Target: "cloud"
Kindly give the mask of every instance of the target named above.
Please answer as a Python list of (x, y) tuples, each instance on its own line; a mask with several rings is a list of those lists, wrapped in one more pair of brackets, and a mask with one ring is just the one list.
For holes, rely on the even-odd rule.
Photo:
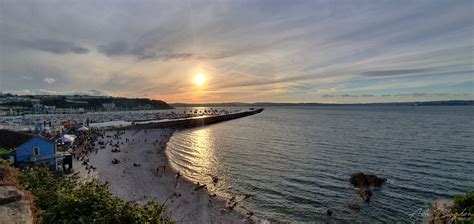
[(51, 90), (43, 89), (30, 89), (26, 90), (21, 90), (11, 91), (11, 93), (21, 95), (57, 95), (62, 93), (60, 92)]
[(338, 94), (340, 95), (334, 94), (326, 94), (321, 97), (326, 98), (354, 98), (363, 97), (360, 95), (344, 94)]
[(51, 84), (57, 81), (55, 79), (50, 77), (47, 77), (43, 79), (43, 82), (49, 84)]
[(400, 94), (387, 95), (390, 97), (466, 97), (470, 95), (471, 94), (465, 93), (429, 93), (418, 92), (414, 93), (398, 93)]
[[(349, 1), (234, 1), (140, 1), (132, 3), (125, 0), (90, 2), (86, 0), (72, 3), (61, 1), (36, 2), (32, 1), (5, 1), (1, 3), (0, 42), (0, 54), (9, 56), (0, 60), (0, 90), (7, 91), (30, 89), (79, 92), (93, 88), (128, 97), (141, 97), (145, 94), (166, 100), (177, 101), (201, 99), (227, 101), (239, 100), (252, 101), (318, 101), (327, 99), (335, 101), (371, 101), (431, 97), (412, 94), (440, 92), (452, 95), (432, 95), (439, 98), (451, 97), (460, 92), (472, 92), (472, 60), (474, 27), (471, 1), (458, 1), (454, 4), (443, 1), (410, 1), (403, 4), (387, 1), (356, 3)], [(192, 76), (198, 72), (205, 73), (209, 81), (198, 89), (192, 82)], [(57, 81), (52, 85), (42, 80), (52, 75)]]
[(121, 41), (117, 41), (106, 44), (97, 46), (97, 51), (109, 57), (126, 56), (132, 57), (138, 60), (150, 60), (154, 59), (156, 60), (160, 59), (161, 60), (184, 59), (189, 58), (194, 55), (190, 53), (178, 53), (162, 52), (158, 52), (150, 48), (136, 46), (132, 46), (126, 42)]
[(109, 95), (107, 91), (104, 91), (95, 89), (91, 89), (82, 93), (85, 95), (89, 95), (100, 96), (105, 96)]
[[(116, 41), (118, 42), (113, 42), (108, 44), (102, 45), (97, 46), (97, 50), (102, 53), (108, 56), (116, 56), (131, 55), (138, 56), (140, 57), (145, 55), (143, 51), (144, 50), (131, 49), (129, 45), (125, 42)], [(138, 53), (140, 54), (135, 54)]]
[(164, 54), (158, 55), (157, 59), (158, 58), (165, 60), (180, 59), (184, 59), (189, 58), (193, 56), (193, 54), (189, 53), (166, 53)]
[(326, 94), (321, 97), (326, 98), (367, 98), (380, 97), (384, 98), (389, 97), (395, 98), (400, 97), (408, 97), (412, 98), (427, 97), (432, 97), (430, 98), (437, 97), (466, 97), (470, 95), (471, 94), (465, 93), (455, 93), (457, 94), (451, 93), (426, 93), (421, 92), (417, 93), (409, 93), (387, 94), (376, 95), (372, 94)]
[(433, 71), (433, 69), (400, 69), (398, 70), (378, 70), (362, 72), (361, 75), (364, 76), (391, 76), (402, 75), (415, 74), (429, 72)]
[(56, 54), (65, 54), (69, 53), (78, 54), (85, 54), (90, 51), (86, 48), (81, 46), (75, 43), (67, 41), (54, 40), (48, 39), (36, 39), (34, 40), (20, 40), (16, 42), (17, 46), (26, 49), (30, 49), (43, 51)]
[(106, 96), (111, 95), (106, 91), (104, 91), (95, 89), (91, 89), (83, 91), (59, 91), (44, 89), (30, 89), (26, 90), (22, 90), (10, 91), (11, 93), (21, 95), (81, 95), (102, 96)]

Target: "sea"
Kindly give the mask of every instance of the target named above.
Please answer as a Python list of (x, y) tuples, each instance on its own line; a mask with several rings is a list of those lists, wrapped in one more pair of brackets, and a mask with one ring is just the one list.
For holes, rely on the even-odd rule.
[[(174, 133), (167, 146), (167, 153), (173, 167), (194, 181), (207, 184), (209, 190), (228, 197), (251, 196), (238, 204), (253, 212), (258, 219), (279, 222), (368, 223), (417, 223), (426, 222), (426, 213), (437, 200), (445, 199), (474, 190), (474, 107), (463, 106), (324, 106), (294, 107), (266, 107), (262, 113), (252, 116), (202, 127), (178, 131)], [(372, 199), (368, 204), (359, 198), (349, 181), (350, 175), (357, 172), (372, 174), (388, 179), (381, 188), (373, 189)], [(348, 203), (360, 204), (360, 210), (350, 210)], [(213, 183), (213, 176), (219, 179), (217, 183)], [(333, 212), (331, 216), (326, 215), (328, 209)]]

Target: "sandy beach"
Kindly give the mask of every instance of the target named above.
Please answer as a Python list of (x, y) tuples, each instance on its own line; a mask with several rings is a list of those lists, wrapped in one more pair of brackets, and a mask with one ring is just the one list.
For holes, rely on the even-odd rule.
[[(210, 194), (205, 187), (201, 187), (182, 176), (176, 179), (176, 171), (171, 169), (165, 154), (166, 144), (173, 133), (173, 129), (149, 129), (145, 130), (127, 130), (118, 139), (113, 137), (116, 131), (106, 132), (103, 139), (97, 141), (111, 142), (113, 144), (119, 143), (120, 152), (112, 152), (114, 146), (107, 144), (106, 148), (91, 152), (89, 156), (90, 164), (96, 167), (95, 171), (87, 171), (79, 160), (74, 160), (74, 168), (84, 179), (97, 178), (102, 182), (107, 182), (112, 193), (127, 201), (136, 201), (142, 204), (151, 199), (164, 204), (167, 208), (167, 214), (178, 223), (246, 223), (254, 222), (238, 212), (226, 208), (226, 199)], [(118, 159), (121, 163), (111, 164), (114, 158)]]

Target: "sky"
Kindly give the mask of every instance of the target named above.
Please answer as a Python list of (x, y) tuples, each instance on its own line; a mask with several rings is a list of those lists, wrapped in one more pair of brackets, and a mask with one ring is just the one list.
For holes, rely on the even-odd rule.
[[(0, 92), (22, 94), (82, 94), (150, 98), (174, 102), (200, 103), (209, 102), (309, 102), (350, 103), (474, 99), (474, 1), (448, 0), (398, 0), (394, 1), (368, 0), (351, 1), (347, 0), (308, 1), (288, 0), (217, 0), (207, 1), (193, 0), (167, 1), (149, 0), (49, 1), (0, 0)], [(199, 85), (194, 81), (199, 73), (206, 81)]]

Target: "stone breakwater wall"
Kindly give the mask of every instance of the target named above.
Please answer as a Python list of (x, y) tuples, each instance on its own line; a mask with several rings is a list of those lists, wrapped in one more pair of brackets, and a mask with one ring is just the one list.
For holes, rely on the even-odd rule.
[(236, 119), (261, 113), (265, 109), (255, 109), (257, 110), (252, 110), (241, 112), (223, 115), (209, 116), (197, 117), (178, 119), (174, 119), (154, 122), (144, 123), (136, 123), (129, 126), (125, 127), (125, 129), (144, 129), (167, 128), (171, 128), (180, 129), (196, 127), (217, 123), (230, 120)]

